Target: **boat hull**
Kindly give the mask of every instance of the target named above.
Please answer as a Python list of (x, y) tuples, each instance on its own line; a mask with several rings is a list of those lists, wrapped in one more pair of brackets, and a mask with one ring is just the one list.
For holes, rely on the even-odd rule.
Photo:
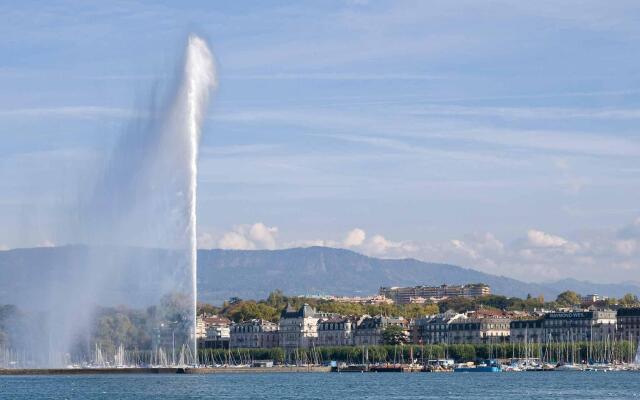
[(455, 367), (454, 372), (492, 372), (490, 373), (497, 372), (501, 372), (501, 368), (494, 366), (481, 366), (479, 367), (468, 367), (456, 368)]

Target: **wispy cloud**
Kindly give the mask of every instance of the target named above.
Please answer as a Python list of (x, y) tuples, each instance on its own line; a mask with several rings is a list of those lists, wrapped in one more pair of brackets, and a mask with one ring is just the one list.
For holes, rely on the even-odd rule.
[(636, 108), (627, 109), (614, 108), (596, 109), (592, 108), (538, 107), (491, 107), (445, 106), (437, 106), (412, 107), (408, 107), (399, 111), (414, 115), (443, 116), (466, 117), (495, 117), (511, 119), (532, 119), (536, 120), (547, 119), (601, 119), (610, 120), (621, 119), (623, 120), (640, 118), (640, 109)]
[(424, 74), (398, 73), (368, 73), (364, 72), (352, 73), (320, 73), (300, 72), (298, 73), (253, 74), (233, 75), (225, 75), (225, 79), (250, 80), (307, 80), (352, 81), (392, 81), (396, 80), (419, 81), (429, 81), (446, 79), (446, 76), (440, 76)]
[[(220, 113), (213, 120), (257, 124), (270, 123), (303, 128), (315, 135), (367, 144), (399, 151), (414, 152), (444, 152), (451, 155), (491, 153), (504, 154), (504, 150), (529, 149), (548, 152), (594, 156), (640, 156), (640, 139), (630, 135), (613, 135), (609, 132), (548, 129), (537, 129), (530, 127), (506, 127), (464, 119), (469, 116), (505, 116), (516, 119), (538, 119), (549, 118), (568, 119), (577, 118), (636, 119), (640, 117), (640, 110), (635, 109), (621, 110), (610, 109), (602, 110), (543, 108), (434, 107), (420, 108), (410, 107), (382, 108), (365, 115), (360, 112), (348, 110), (335, 110), (331, 108), (300, 108), (247, 110), (242, 112)], [(464, 144), (451, 151), (449, 144), (433, 142), (433, 139)], [(480, 149), (472, 144), (481, 144), (493, 146)], [(416, 140), (429, 140), (424, 144), (416, 143)], [(443, 116), (447, 118), (430, 118), (432, 116)], [(358, 135), (352, 132), (365, 132)], [(316, 133), (323, 130), (328, 133)]]
[(129, 109), (113, 107), (95, 106), (58, 106), (56, 107), (39, 107), (11, 109), (0, 109), (0, 117), (54, 117), (77, 118), (95, 118), (99, 117), (114, 118), (128, 118), (137, 117), (142, 114)]

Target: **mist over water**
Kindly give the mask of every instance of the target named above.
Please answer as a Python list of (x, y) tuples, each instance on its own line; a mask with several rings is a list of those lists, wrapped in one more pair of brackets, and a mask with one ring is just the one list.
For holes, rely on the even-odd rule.
[[(118, 352), (147, 353), (136, 362), (163, 364), (195, 363), (196, 346), (195, 332), (197, 255), (197, 165), (201, 128), (212, 91), (217, 86), (214, 59), (205, 40), (190, 34), (175, 81), (164, 98), (152, 93), (148, 110), (123, 133), (111, 153), (109, 160), (90, 187), (84, 189), (78, 205), (76, 219), (68, 221), (74, 242), (84, 245), (68, 249), (66, 260), (51, 260), (51, 269), (64, 276), (47, 276), (46, 271), (34, 285), (40, 297), (26, 296), (16, 303), (37, 315), (38, 324), (14, 353), (0, 350), (0, 361), (14, 357), (23, 366), (58, 367), (73, 363), (99, 363), (107, 359), (118, 360)], [(144, 316), (126, 315), (130, 319), (140, 319), (133, 329), (118, 321), (119, 316), (100, 319), (103, 306), (144, 309)], [(96, 335), (96, 320), (101, 331)], [(135, 343), (127, 337), (136, 335)]]

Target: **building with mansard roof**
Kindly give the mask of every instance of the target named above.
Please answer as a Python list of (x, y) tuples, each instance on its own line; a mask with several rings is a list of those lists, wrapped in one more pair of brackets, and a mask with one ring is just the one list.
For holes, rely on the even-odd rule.
[(231, 325), (230, 332), (230, 346), (233, 348), (271, 348), (279, 346), (279, 337), (278, 324), (262, 319), (251, 319), (253, 320), (238, 323)]

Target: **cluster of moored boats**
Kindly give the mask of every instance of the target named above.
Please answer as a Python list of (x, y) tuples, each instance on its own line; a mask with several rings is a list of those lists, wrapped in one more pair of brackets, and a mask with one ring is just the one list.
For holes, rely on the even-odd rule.
[(459, 373), (466, 372), (548, 372), (552, 371), (563, 372), (574, 372), (599, 371), (603, 372), (624, 371), (640, 371), (640, 364), (616, 363), (591, 363), (587, 364), (569, 363), (560, 363), (556, 364), (539, 362), (532, 360), (519, 360), (515, 359), (502, 362), (495, 360), (489, 360), (475, 363), (471, 362), (454, 364), (452, 360), (440, 360), (423, 365), (415, 364), (379, 364), (367, 365), (363, 364), (337, 365), (332, 366), (332, 372), (455, 372)]

